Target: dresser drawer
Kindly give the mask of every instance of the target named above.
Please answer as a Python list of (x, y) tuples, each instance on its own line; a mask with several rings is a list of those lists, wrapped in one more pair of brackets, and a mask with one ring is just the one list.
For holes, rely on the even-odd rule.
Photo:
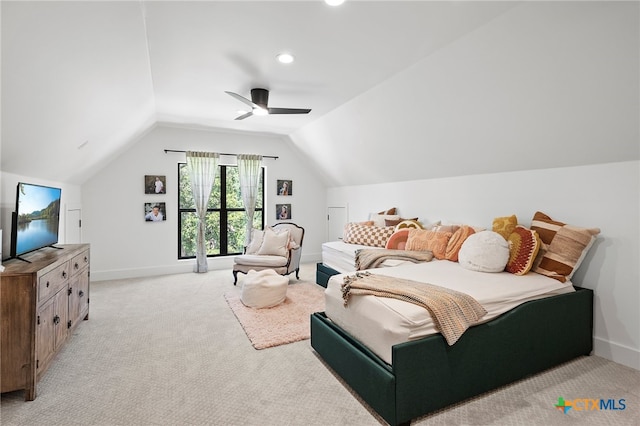
[(71, 272), (73, 276), (74, 275), (82, 270), (89, 265), (89, 251), (87, 250), (73, 257), (70, 263)]
[(52, 270), (41, 276), (38, 281), (38, 303), (45, 301), (56, 293), (60, 289), (67, 285), (69, 277), (69, 262), (64, 262)]

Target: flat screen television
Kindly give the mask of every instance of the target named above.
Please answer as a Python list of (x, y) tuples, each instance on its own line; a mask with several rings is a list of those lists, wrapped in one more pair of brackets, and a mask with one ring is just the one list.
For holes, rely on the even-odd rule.
[(60, 213), (61, 189), (57, 188), (26, 183), (17, 183), (16, 208), (12, 218), (11, 257), (15, 258), (26, 253), (58, 243)]

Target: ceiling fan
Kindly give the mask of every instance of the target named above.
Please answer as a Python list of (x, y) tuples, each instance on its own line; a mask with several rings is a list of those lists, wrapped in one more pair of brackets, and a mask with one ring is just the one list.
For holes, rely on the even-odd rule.
[(241, 120), (254, 115), (288, 114), (308, 114), (312, 109), (286, 108), (280, 108), (268, 107), (268, 103), (269, 91), (261, 88), (251, 89), (251, 100), (230, 91), (226, 91), (224, 92), (251, 107), (252, 111), (246, 113), (235, 118), (235, 120)]

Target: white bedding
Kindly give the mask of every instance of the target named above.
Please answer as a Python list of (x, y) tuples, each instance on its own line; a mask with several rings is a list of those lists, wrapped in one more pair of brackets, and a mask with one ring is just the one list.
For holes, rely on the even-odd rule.
[[(575, 291), (571, 282), (562, 283), (549, 277), (534, 273), (518, 276), (506, 272), (496, 273), (486, 273), (467, 270), (461, 267), (458, 263), (445, 260), (434, 260), (430, 262), (415, 264), (411, 263), (392, 268), (373, 269), (368, 271), (374, 273), (428, 283), (449, 288), (468, 294), (476, 299), (488, 312), (481, 322), (488, 321), (527, 301)], [(350, 297), (348, 307), (343, 306), (341, 287), (344, 275), (336, 275), (331, 277), (325, 292), (326, 304), (325, 312), (327, 317), (365, 345), (387, 363), (391, 364), (391, 347), (396, 344), (424, 337), (437, 332), (428, 311), (422, 307), (396, 299), (378, 297), (369, 295)]]
[[(376, 247), (346, 243), (342, 241), (331, 241), (322, 244), (322, 260), (324, 265), (333, 269), (341, 273), (351, 273), (356, 271), (355, 262), (355, 255), (357, 250), (362, 249), (376, 249)], [(408, 262), (399, 260), (387, 260), (381, 265), (385, 267), (396, 266)]]

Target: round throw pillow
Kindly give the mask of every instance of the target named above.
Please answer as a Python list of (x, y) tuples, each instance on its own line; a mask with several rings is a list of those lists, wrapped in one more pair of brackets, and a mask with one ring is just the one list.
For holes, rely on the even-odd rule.
[(458, 261), (459, 252), (463, 244), (469, 236), (475, 233), (475, 230), (470, 226), (466, 225), (462, 225), (459, 229), (454, 232), (451, 238), (448, 243), (447, 248), (445, 252), (445, 259), (456, 262)]
[(403, 228), (405, 229), (396, 230), (389, 238), (386, 243), (385, 249), (391, 249), (404, 250), (405, 248), (409, 233), (409, 228)]
[(483, 272), (500, 272), (504, 270), (510, 255), (508, 242), (499, 234), (495, 232), (487, 230), (472, 234), (463, 243), (458, 254), (458, 260), (461, 266), (466, 269)]

